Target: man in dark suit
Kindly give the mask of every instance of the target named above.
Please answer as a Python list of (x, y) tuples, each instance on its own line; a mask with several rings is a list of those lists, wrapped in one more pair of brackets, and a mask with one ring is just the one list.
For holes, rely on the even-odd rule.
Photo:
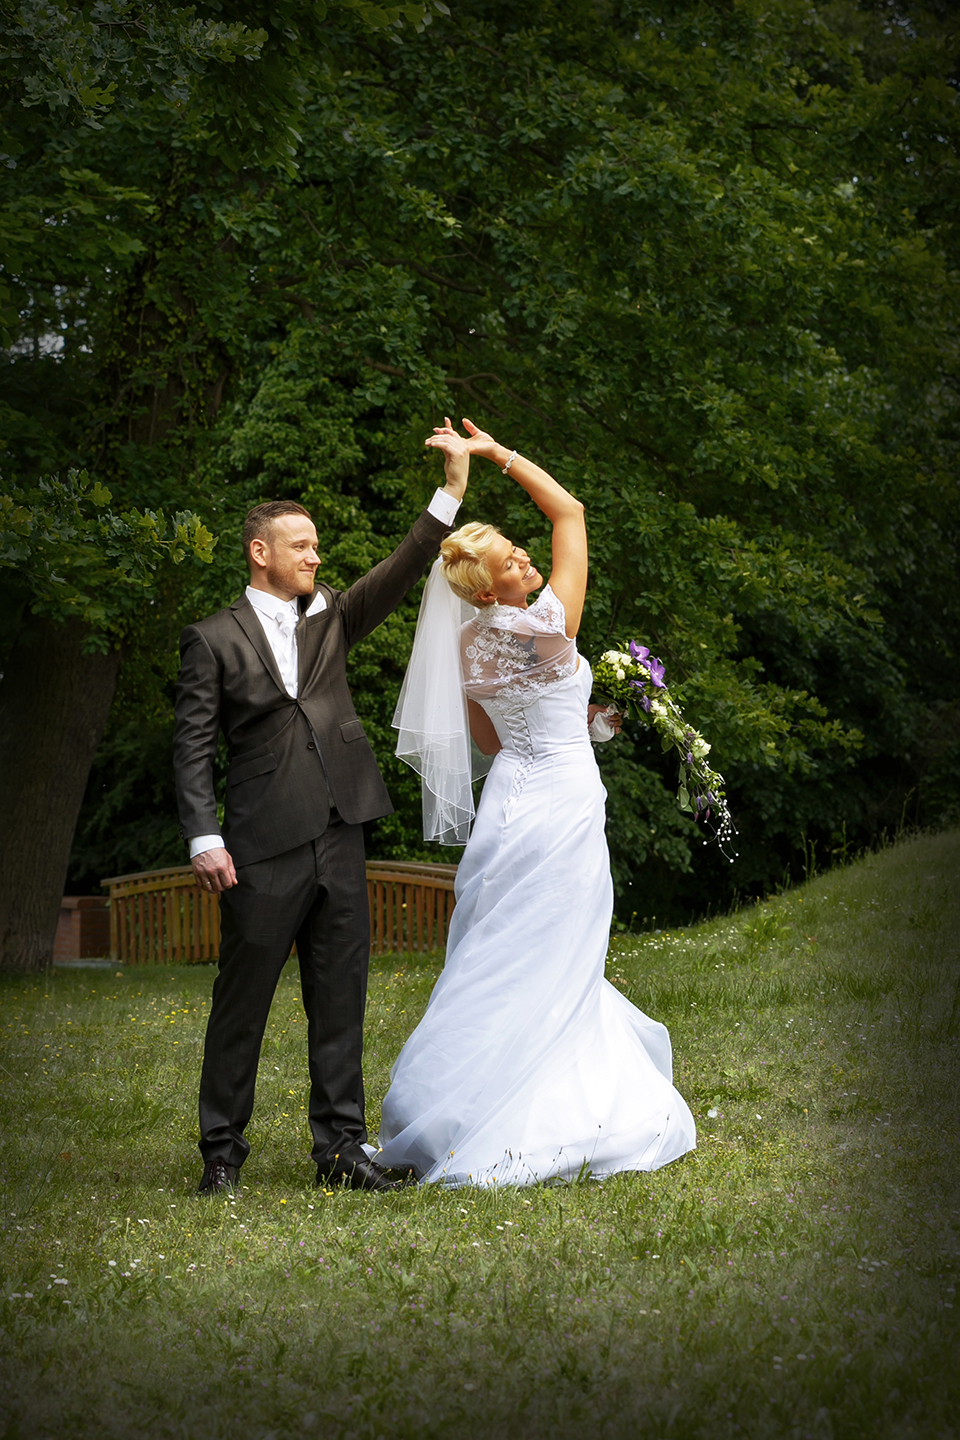
[[(319, 560), (317, 533), (307, 510), (291, 501), (260, 505), (248, 515), (243, 536), (251, 583), (233, 606), (183, 630), (176, 704), (175, 769), (181, 825), (199, 885), (220, 894), (222, 945), (206, 1036), (199, 1105), (203, 1172), (201, 1194), (233, 1189), (250, 1147), (243, 1134), (252, 1113), (257, 1067), (266, 1020), (281, 971), (296, 941), (308, 1031), (309, 1115), (318, 1179), (376, 1191), (394, 1186), (367, 1154), (361, 1062), (369, 944), (369, 924), (362, 823), (393, 811), (389, 796), (351, 699), (345, 671), (348, 651), (388, 616), (424, 572), (452, 525), (466, 486), (468, 456), (446, 461), (446, 481), (395, 552), (344, 592), (315, 581)], [(221, 728), (230, 753), (222, 835), (213, 786), (213, 764)]]

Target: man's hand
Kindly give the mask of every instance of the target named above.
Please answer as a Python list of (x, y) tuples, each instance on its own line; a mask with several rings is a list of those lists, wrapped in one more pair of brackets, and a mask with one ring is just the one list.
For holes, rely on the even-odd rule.
[(449, 417), (445, 417), (444, 427), (435, 427), (434, 433), (424, 441), (427, 447), (439, 449), (443, 454), (446, 483), (444, 489), (458, 501), (462, 500), (467, 487), (471, 449), (469, 441), (458, 435), (452, 427)]
[(215, 893), (219, 893), (237, 884), (236, 872), (231, 856), (224, 847), (218, 847), (201, 853), (193, 857), (191, 864), (197, 882), (202, 889)]

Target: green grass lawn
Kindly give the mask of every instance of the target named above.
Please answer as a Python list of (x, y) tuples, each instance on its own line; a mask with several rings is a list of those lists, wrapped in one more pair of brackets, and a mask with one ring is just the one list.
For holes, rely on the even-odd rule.
[[(570, 1186), (492, 1192), (417, 1190), (378, 1198), (314, 1190), (306, 1117), (304, 1029), (295, 970), (285, 971), (266, 1038), (244, 1192), (231, 1201), (196, 1199), (195, 1095), (212, 972), (208, 967), (77, 970), (0, 982), (3, 1086), (0, 1437), (163, 1437), (627, 1436), (954, 1437), (960, 1434), (960, 1365), (955, 1287), (960, 1249), (958, 1033), (960, 1029), (960, 832), (908, 841), (755, 908), (688, 930), (615, 940), (609, 976), (673, 1034), (677, 1083), (698, 1118), (699, 1149), (662, 1172)], [(391, 1062), (425, 1005), (440, 960), (393, 955), (376, 964), (371, 983), (366, 1063), (373, 1128)]]

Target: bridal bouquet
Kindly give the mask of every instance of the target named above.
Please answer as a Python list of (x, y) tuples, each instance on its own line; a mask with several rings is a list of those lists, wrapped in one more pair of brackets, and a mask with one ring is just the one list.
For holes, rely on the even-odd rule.
[(723, 777), (709, 766), (707, 759), (711, 748), (702, 735), (687, 723), (665, 685), (663, 662), (651, 655), (648, 647), (631, 640), (626, 650), (607, 650), (594, 668), (594, 689), (600, 699), (626, 716), (644, 717), (660, 736), (663, 750), (677, 749), (680, 759), (678, 801), (681, 809), (691, 813), (710, 827), (722, 853), (731, 861), (736, 857), (727, 851), (736, 833), (726, 803)]

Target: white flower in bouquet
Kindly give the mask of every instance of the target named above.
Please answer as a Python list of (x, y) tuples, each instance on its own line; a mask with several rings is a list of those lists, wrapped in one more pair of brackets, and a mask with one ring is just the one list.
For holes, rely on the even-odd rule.
[(680, 759), (678, 802), (680, 807), (711, 828), (723, 854), (732, 861), (735, 857), (730, 848), (735, 832), (725, 798), (723, 777), (706, 763), (712, 746), (687, 722), (665, 686), (663, 661), (651, 655), (648, 647), (631, 640), (625, 649), (604, 651), (594, 673), (594, 686), (600, 699), (624, 715), (639, 713), (659, 733), (664, 750), (676, 749)]

